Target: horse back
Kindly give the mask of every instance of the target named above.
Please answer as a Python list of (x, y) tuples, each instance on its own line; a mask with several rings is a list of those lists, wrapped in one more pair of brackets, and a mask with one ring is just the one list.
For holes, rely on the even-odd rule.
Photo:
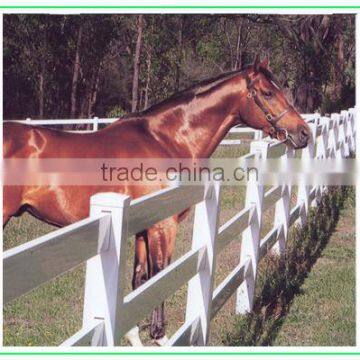
[(3, 150), (4, 158), (27, 158), (31, 157), (48, 158), (95, 158), (99, 157), (110, 158), (117, 158), (170, 157), (169, 153), (148, 130), (145, 119), (135, 119), (132, 121), (126, 121), (115, 126), (110, 126), (97, 132), (82, 134), (55, 130), (42, 127), (26, 125), (18, 123), (6, 122), (3, 127), (4, 131)]

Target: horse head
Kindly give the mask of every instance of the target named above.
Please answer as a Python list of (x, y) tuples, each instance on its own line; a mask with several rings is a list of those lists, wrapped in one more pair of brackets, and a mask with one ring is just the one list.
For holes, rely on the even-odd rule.
[(242, 96), (242, 101), (240, 115), (240, 121), (245, 123), (249, 126), (254, 128), (261, 129), (268, 135), (281, 141), (284, 141), (295, 148), (302, 148), (306, 147), (310, 138), (310, 130), (308, 125), (291, 104), (289, 103), (280, 87), (276, 82), (275, 77), (269, 69), (269, 60), (267, 56), (261, 63), (257, 54), (253, 65), (252, 65), (245, 71), (246, 88), (244, 96)]

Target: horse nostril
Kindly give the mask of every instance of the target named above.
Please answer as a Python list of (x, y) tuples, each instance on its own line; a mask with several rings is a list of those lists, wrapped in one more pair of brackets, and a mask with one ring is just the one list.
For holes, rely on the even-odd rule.
[(306, 131), (308, 130), (302, 129), (301, 133), (302, 133), (303, 138), (307, 139), (309, 136), (308, 132)]
[(300, 131), (300, 138), (302, 142), (307, 142), (309, 138), (310, 137), (309, 132), (305, 127), (302, 127)]

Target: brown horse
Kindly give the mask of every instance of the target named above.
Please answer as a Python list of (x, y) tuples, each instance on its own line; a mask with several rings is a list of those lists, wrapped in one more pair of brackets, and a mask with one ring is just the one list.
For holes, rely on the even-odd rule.
[[(257, 55), (254, 64), (244, 70), (224, 74), (215, 79), (205, 81), (166, 100), (141, 113), (128, 116), (95, 133), (83, 134), (71, 133), (7, 122), (4, 126), (4, 158), (203, 158), (209, 157), (233, 125), (244, 124), (263, 131), (271, 136), (286, 141), (290, 146), (301, 148), (306, 146), (309, 138), (309, 128), (296, 110), (288, 103), (268, 68), (268, 58), (261, 63)], [(78, 186), (5, 186), (3, 208), (4, 224), (13, 216), (17, 216), (25, 210), (44, 221), (59, 226), (65, 226), (89, 216), (89, 199), (94, 193), (111, 191), (128, 194), (134, 199), (155, 190), (146, 184), (135, 186), (130, 184), (111, 187), (107, 186), (82, 186), (80, 191)], [(134, 289), (168, 265), (172, 256), (178, 224), (181, 217), (177, 215), (167, 219), (136, 235), (133, 283)], [(150, 336), (160, 343), (165, 338), (164, 319), (164, 305), (153, 311), (150, 329)], [(134, 336), (130, 342), (136, 343)]]

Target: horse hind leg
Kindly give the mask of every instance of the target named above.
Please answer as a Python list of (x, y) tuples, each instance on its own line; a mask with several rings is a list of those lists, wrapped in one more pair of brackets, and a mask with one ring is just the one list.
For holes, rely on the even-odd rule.
[[(135, 244), (135, 256), (133, 277), (132, 286), (134, 290), (147, 281), (149, 277), (156, 275), (160, 271), (164, 269), (170, 262), (174, 248), (178, 222), (176, 217), (172, 217), (161, 222), (155, 225), (146, 231), (136, 235)], [(164, 304), (161, 304), (158, 308), (154, 309), (151, 319), (150, 332), (150, 336), (157, 344), (161, 346), (166, 344), (168, 340), (165, 334), (165, 327)], [(135, 325), (125, 336), (132, 346), (143, 346), (139, 336), (139, 328)]]
[(148, 265), (147, 267), (148, 259), (148, 240), (147, 231), (143, 231), (143, 232), (136, 235), (135, 244), (135, 250), (134, 269), (133, 274), (132, 285), (133, 291), (140, 286), (148, 280)]
[[(170, 263), (174, 248), (175, 241), (178, 224), (176, 217), (172, 217), (157, 224), (148, 230), (149, 260), (149, 277), (152, 277), (162, 270)], [(150, 328), (150, 336), (155, 342), (157, 344), (161, 346), (166, 345), (168, 339), (165, 333), (165, 323), (164, 302), (160, 306), (153, 310)]]
[[(137, 234), (135, 240), (135, 250), (134, 269), (133, 274), (132, 285), (133, 291), (147, 281), (148, 277), (148, 272), (147, 265), (148, 261), (147, 240), (147, 231)], [(132, 346), (143, 346), (139, 334), (139, 327), (135, 325), (124, 337), (129, 341)]]

